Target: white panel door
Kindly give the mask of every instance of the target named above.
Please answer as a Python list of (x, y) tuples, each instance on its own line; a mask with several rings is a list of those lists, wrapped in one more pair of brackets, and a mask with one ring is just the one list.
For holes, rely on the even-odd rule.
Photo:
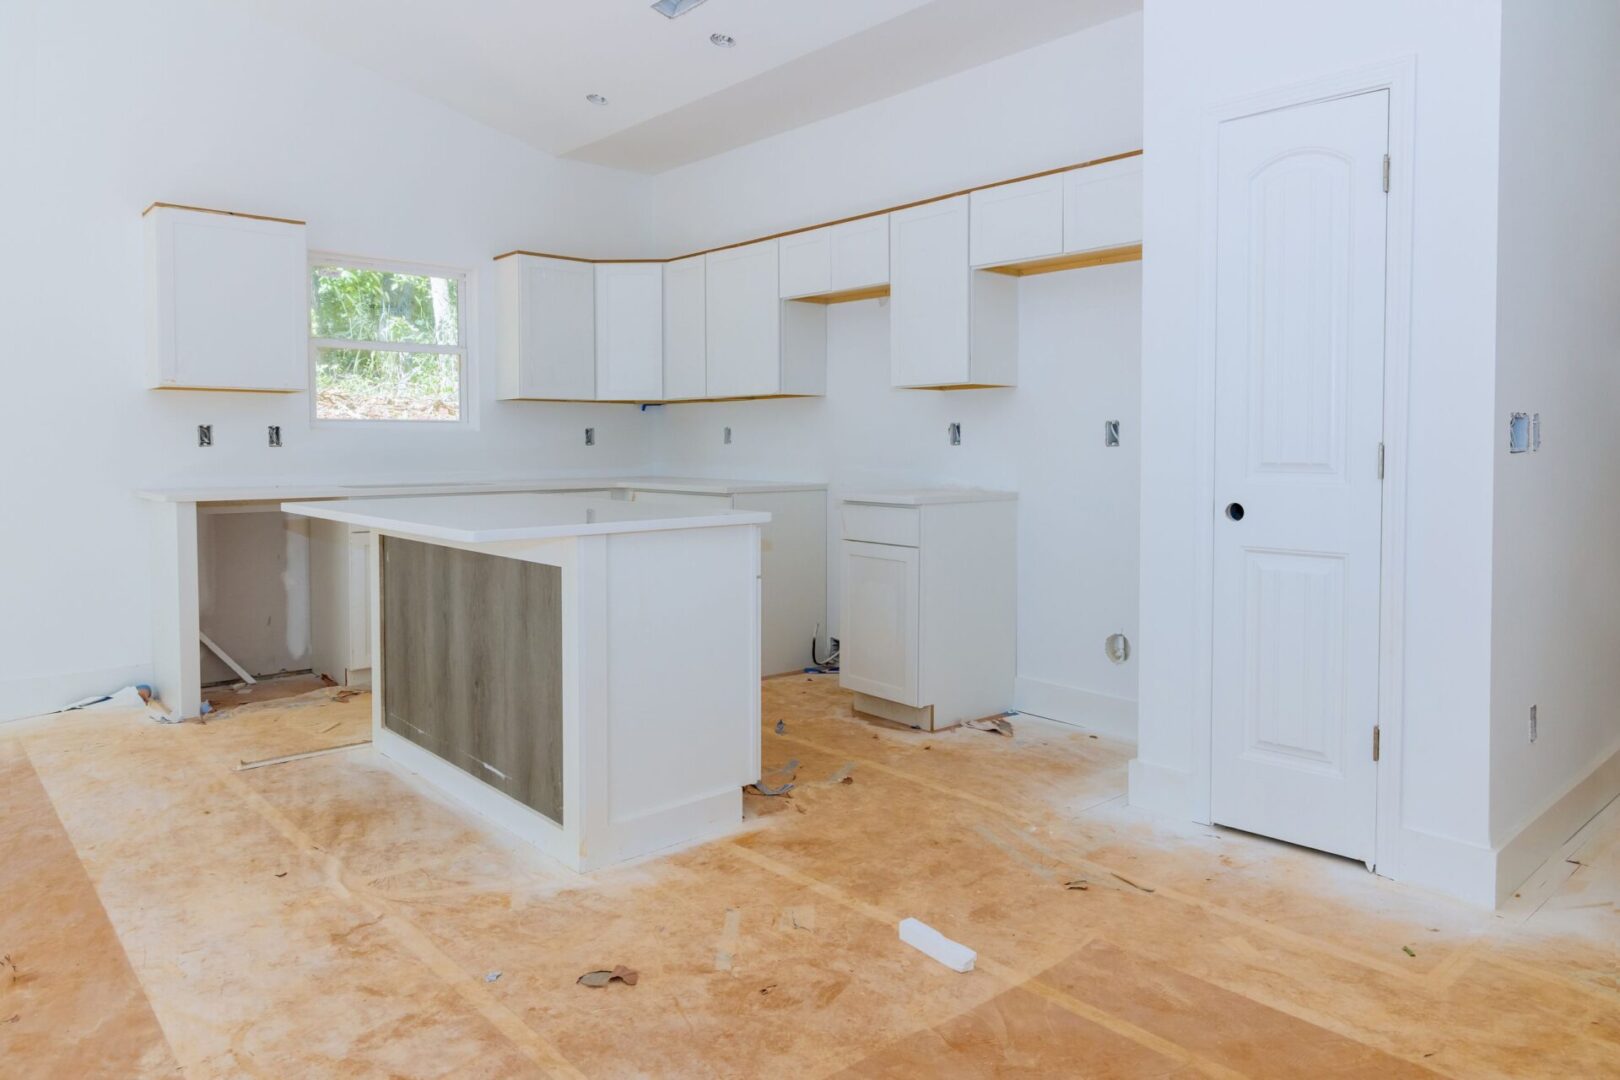
[(657, 263), (620, 263), (595, 265), (597, 397), (604, 400), (637, 400), (658, 399), (663, 396), (663, 266)]
[(842, 291), (889, 283), (889, 224), (887, 214), (858, 219), (830, 227), (831, 290)]
[(971, 262), (974, 267), (997, 265), (1056, 255), (1062, 252), (1064, 239), (1064, 192), (1062, 175), (1053, 175), (978, 190), (971, 193)]
[(969, 381), (969, 339), (968, 196), (958, 196), (890, 213), (891, 301), (890, 305), (891, 379), (896, 387), (957, 384)]
[(596, 398), (594, 267), (591, 263), (538, 257), (514, 256), (525, 260), (521, 278), (521, 327), (519, 361), (521, 397), (588, 400)]
[(918, 548), (850, 541), (843, 541), (841, 570), (842, 596), (840, 643), (840, 686), (917, 708), (921, 706), (919, 679), (920, 632)]
[(663, 338), (664, 360), (664, 398), (672, 400), (703, 398), (706, 394), (706, 265), (704, 256), (695, 256), (664, 264), (664, 317)]
[(1076, 253), (1140, 244), (1143, 234), (1142, 156), (1137, 156), (1074, 170), (1064, 175), (1064, 198), (1063, 227), (1065, 252)]
[(1219, 142), (1217, 294), (1212, 809), (1215, 822), (1370, 862), (1374, 859), (1376, 792), (1374, 733), (1378, 712), (1382, 405), (1384, 350), (1386, 199), (1381, 177), (1388, 133), (1388, 94), (1382, 91), (1252, 116), (1222, 124)]
[(779, 295), (783, 299), (827, 293), (832, 288), (830, 230), (823, 228), (779, 238)]
[(778, 256), (776, 240), (772, 240), (707, 254), (707, 397), (738, 397), (775, 394), (781, 391), (780, 299), (778, 295)]

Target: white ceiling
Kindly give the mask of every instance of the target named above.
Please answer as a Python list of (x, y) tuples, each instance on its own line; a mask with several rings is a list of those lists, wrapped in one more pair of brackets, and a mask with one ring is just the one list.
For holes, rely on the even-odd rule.
[[(239, 0), (267, 20), (341, 58), (362, 65), (548, 153), (646, 172), (658, 172), (881, 98), (1138, 9), (1142, 0), (711, 0), (672, 21), (653, 11), (646, 0)], [(708, 39), (716, 31), (736, 38), (734, 49), (717, 48)], [(584, 100), (592, 92), (610, 99), (604, 107)]]

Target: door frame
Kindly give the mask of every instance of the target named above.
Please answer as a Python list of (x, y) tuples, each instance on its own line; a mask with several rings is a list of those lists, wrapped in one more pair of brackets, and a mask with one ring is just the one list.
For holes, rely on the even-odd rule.
[(1382, 491), (1378, 713), (1381, 747), (1377, 772), (1374, 868), (1385, 876), (1401, 876), (1399, 839), (1404, 708), (1404, 655), (1408, 401), (1410, 361), (1415, 59), (1414, 55), (1230, 99), (1205, 112), (1202, 163), (1204, 190), (1201, 206), (1196, 391), (1198, 426), (1195, 442), (1205, 457), (1198, 470), (1198, 513), (1196, 522), (1195, 619), (1204, 640), (1197, 652), (1197, 706), (1201, 714), (1194, 717), (1192, 756), (1194, 803), (1206, 825), (1212, 821), (1213, 659), (1215, 639), (1214, 559), (1215, 527), (1215, 403), (1218, 159), (1220, 126), (1225, 122), (1276, 110), (1385, 90), (1389, 93), (1390, 190), (1387, 205), (1383, 418), (1386, 472)]

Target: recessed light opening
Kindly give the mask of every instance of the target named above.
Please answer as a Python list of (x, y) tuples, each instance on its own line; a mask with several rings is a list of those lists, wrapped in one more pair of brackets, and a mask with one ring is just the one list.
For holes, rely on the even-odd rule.
[(592, 93), (586, 95), (586, 100), (595, 105), (607, 105), (608, 99), (600, 94)]
[(718, 47), (727, 48), (731, 48), (736, 44), (735, 40), (732, 36), (721, 33), (714, 33), (710, 35), (710, 42)]

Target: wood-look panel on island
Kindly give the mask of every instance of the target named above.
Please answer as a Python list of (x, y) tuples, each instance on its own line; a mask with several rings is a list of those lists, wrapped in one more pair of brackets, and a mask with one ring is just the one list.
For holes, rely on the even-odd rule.
[(382, 703), (386, 727), (556, 822), (563, 822), (562, 571), (557, 567), (394, 537), (383, 537), (381, 611), (384, 658), (389, 676)]

